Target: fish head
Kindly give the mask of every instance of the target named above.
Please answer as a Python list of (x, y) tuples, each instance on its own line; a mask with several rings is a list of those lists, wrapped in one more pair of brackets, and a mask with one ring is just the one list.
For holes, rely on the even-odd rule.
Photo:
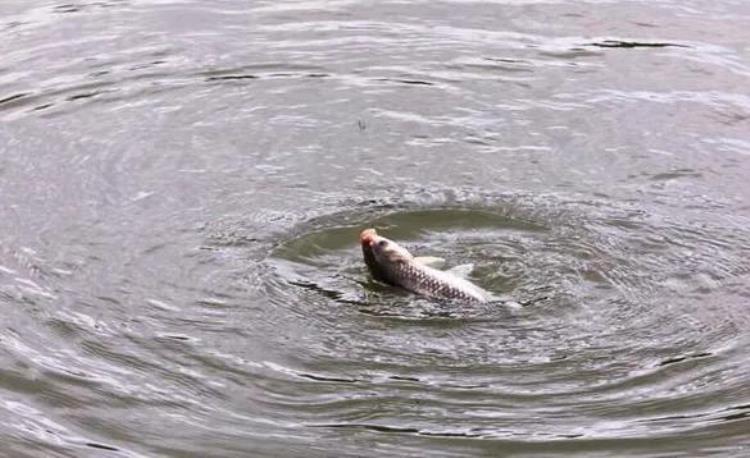
[(395, 268), (399, 263), (404, 263), (414, 258), (407, 250), (391, 240), (381, 236), (373, 229), (366, 229), (360, 233), (360, 243), (362, 247), (364, 258), (367, 265), (374, 278), (387, 283), (393, 283), (393, 272)]
[(382, 264), (386, 264), (409, 261), (414, 257), (404, 248), (393, 241), (377, 234), (374, 229), (365, 229), (360, 235), (360, 242), (365, 249), (371, 252), (376, 261)]

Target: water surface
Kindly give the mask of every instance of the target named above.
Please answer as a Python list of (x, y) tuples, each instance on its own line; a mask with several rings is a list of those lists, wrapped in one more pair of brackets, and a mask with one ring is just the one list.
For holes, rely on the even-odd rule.
[[(1, 455), (30, 456), (745, 456), (750, 450), (750, 314), (750, 95), (750, 7), (746, 1), (340, 1), (248, 2), (177, 0), (5, 1), (0, 4), (0, 418)], [(473, 263), (472, 281), (525, 306), (443, 304), (415, 297), (369, 280), (357, 244), (358, 231), (371, 226), (421, 255), (445, 256), (450, 265)]]

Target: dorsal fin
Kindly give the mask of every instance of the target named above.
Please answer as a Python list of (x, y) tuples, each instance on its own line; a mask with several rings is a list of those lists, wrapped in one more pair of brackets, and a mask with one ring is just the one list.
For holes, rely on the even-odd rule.
[(445, 264), (445, 259), (437, 257), (429, 256), (424, 256), (420, 257), (415, 257), (413, 260), (414, 262), (437, 269), (442, 268)]
[(460, 278), (468, 278), (471, 273), (474, 269), (474, 265), (475, 264), (471, 263), (464, 264), (458, 265), (447, 270), (447, 272), (452, 274)]

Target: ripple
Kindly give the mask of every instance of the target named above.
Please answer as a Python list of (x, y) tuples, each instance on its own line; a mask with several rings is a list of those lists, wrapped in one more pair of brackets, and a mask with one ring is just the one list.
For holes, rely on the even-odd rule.
[[(315, 427), (349, 428), (413, 434), (539, 440), (552, 437), (601, 439), (667, 434), (704, 427), (731, 407), (719, 401), (734, 390), (734, 382), (708, 382), (718, 376), (729, 376), (736, 353), (727, 345), (741, 332), (726, 311), (707, 315), (701, 312), (706, 291), (691, 300), (681, 295), (679, 302), (664, 280), (688, 260), (680, 254), (686, 246), (702, 254), (713, 240), (748, 236), (713, 227), (710, 240), (695, 236), (705, 230), (642, 215), (608, 204), (606, 213), (597, 202), (578, 203), (553, 197), (466, 195), (448, 202), (430, 198), (414, 204), (406, 196), (397, 206), (386, 200), (363, 201), (358, 210), (326, 215), (301, 224), (278, 243), (264, 262), (270, 268), (263, 278), (270, 301), (307, 329), (294, 337), (308, 354), (302, 363), (312, 382), (355, 383), (339, 395), (341, 400), (374, 392), (361, 398), (355, 413), (384, 405), (383, 393), (406, 400), (415, 389), (422, 393), (420, 403), (397, 414), (382, 412), (379, 422), (315, 423)], [(475, 281), (493, 291), (514, 297), (542, 299), (517, 311), (502, 307), (476, 308), (438, 304), (368, 281), (356, 242), (359, 229), (371, 225), (420, 254), (439, 255), (454, 263), (476, 262)], [(728, 281), (747, 271), (747, 261), (714, 251), (704, 268), (687, 267), (685, 274), (706, 269)], [(669, 237), (668, 245), (644, 243), (643, 235)], [(326, 403), (328, 415), (341, 418), (345, 413)], [(650, 420), (649, 410), (675, 413)], [(460, 399), (470, 391), (472, 403), (465, 405)], [(567, 420), (574, 415), (579, 426), (571, 429)], [(300, 404), (301, 414), (318, 403)], [(482, 414), (483, 401), (496, 406)], [(540, 421), (548, 434), (539, 436)], [(368, 371), (356, 368), (366, 360)], [(703, 415), (707, 407), (718, 414)], [(503, 403), (503, 415), (495, 409)], [(534, 423), (526, 419), (534, 411)]]
[[(0, 416), (19, 420), (0, 427), (8, 454), (165, 456), (440, 455), (737, 455), (746, 453), (750, 398), (747, 366), (750, 278), (746, 161), (748, 120), (746, 34), (739, 0), (699, 4), (618, 1), (272, 2), (165, 0), (79, 0), (36, 5), (0, 1), (0, 119), (0, 189), (8, 205), (0, 216), (0, 350)], [(446, 257), (451, 265), (473, 263), (472, 281), (524, 306), (443, 304), (371, 281), (363, 264), (356, 235), (371, 225), (418, 253)]]

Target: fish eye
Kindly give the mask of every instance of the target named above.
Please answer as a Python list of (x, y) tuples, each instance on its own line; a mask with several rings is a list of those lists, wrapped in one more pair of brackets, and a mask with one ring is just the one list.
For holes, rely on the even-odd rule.
[(381, 240), (377, 243), (378, 245), (378, 246), (382, 248), (383, 247), (387, 245), (387, 241), (383, 240)]

